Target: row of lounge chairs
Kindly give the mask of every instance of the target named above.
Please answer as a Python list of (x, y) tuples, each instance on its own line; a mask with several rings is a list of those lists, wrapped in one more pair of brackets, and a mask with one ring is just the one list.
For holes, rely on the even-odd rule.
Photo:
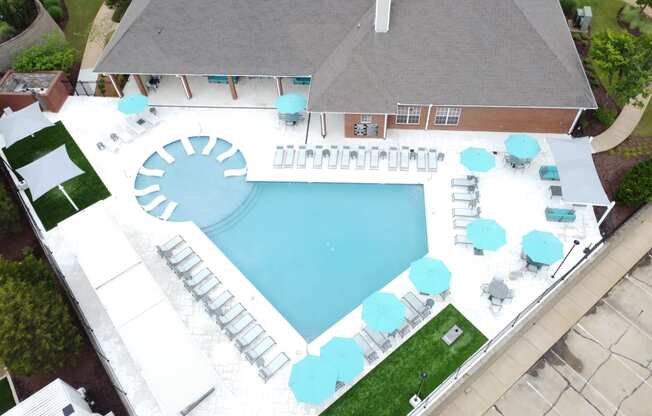
[(478, 187), (478, 178), (473, 175), (469, 175), (463, 178), (453, 178), (451, 181), (451, 188), (453, 189), (452, 200), (455, 203), (464, 203), (466, 207), (454, 207), (452, 213), (454, 218), (453, 223), (454, 228), (460, 230), (464, 230), (464, 232), (459, 233), (454, 236), (454, 244), (457, 246), (473, 246), (473, 243), (467, 238), (465, 230), (467, 225), (480, 215), (479, 201), (480, 193)]
[(178, 234), (157, 248), (158, 253), (164, 258), (189, 292), (197, 301), (201, 301), (206, 311), (249, 363), (257, 365), (259, 376), (266, 382), (286, 364), (290, 361), (288, 356), (282, 351), (266, 362), (264, 358), (274, 347), (276, 343), (272, 337), (268, 335), (262, 327), (244, 307), (241, 303), (236, 302), (235, 298), (228, 289), (216, 290), (223, 284), (220, 280), (201, 260), (186, 243)]
[(409, 172), (412, 159), (416, 161), (416, 169), (420, 172), (433, 172), (437, 170), (438, 161), (443, 160), (444, 154), (438, 152), (434, 149), (428, 149), (421, 147), (415, 150), (403, 145), (400, 149), (394, 145), (386, 149), (375, 146), (342, 146), (334, 145), (328, 146), (318, 145), (314, 146), (306, 145), (300, 145), (295, 149), (295, 145), (277, 146), (275, 151), (273, 164), (274, 168), (295, 168), (304, 169), (308, 167), (315, 169), (321, 169), (326, 167), (330, 169), (363, 169), (379, 170), (382, 165), (393, 171), (400, 170)]
[(155, 107), (150, 107), (149, 110), (134, 116), (129, 116), (125, 117), (125, 129), (127, 134), (119, 135), (115, 133), (111, 133), (107, 139), (99, 141), (96, 144), (97, 149), (101, 151), (107, 150), (114, 152), (118, 152), (121, 144), (131, 143), (135, 137), (140, 136), (152, 128), (160, 124), (161, 120), (162, 120)]

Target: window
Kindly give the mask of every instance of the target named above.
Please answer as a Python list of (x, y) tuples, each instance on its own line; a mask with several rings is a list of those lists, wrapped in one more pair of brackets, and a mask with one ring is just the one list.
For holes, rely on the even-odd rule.
[(371, 123), (372, 121), (372, 116), (369, 114), (362, 114), (360, 117), (360, 123)]
[(397, 110), (396, 123), (399, 124), (420, 124), (420, 117), (421, 107), (417, 106), (409, 106), (399, 105)]
[(458, 125), (461, 114), (462, 109), (459, 107), (437, 107), (434, 119), (434, 125)]

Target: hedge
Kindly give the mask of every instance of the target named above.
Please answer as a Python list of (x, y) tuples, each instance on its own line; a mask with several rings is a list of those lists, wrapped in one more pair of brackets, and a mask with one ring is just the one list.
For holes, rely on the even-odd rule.
[(627, 172), (622, 180), (616, 193), (616, 200), (631, 206), (637, 206), (648, 202), (652, 202), (652, 159), (649, 159), (634, 166), (631, 170)]

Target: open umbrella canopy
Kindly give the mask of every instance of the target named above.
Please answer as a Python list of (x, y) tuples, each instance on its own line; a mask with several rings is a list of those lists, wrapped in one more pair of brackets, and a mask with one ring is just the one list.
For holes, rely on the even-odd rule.
[(466, 226), (467, 237), (477, 249), (494, 251), (506, 244), (506, 233), (503, 227), (499, 225), (496, 221), (488, 219), (477, 219)]
[(543, 264), (549, 265), (559, 260), (563, 257), (563, 245), (561, 241), (551, 233), (536, 230), (530, 232), (523, 237), (522, 242), (524, 252), (532, 261)]
[(332, 366), (337, 370), (337, 380), (344, 382), (351, 382), (356, 376), (362, 372), (364, 364), (363, 352), (357, 343), (352, 338), (335, 337), (320, 348), (320, 357)]
[(409, 275), (410, 279), (419, 292), (435, 295), (442, 293), (450, 288), (451, 273), (442, 261), (429, 257), (424, 257), (411, 264)]
[(304, 96), (297, 94), (292, 93), (279, 96), (276, 101), (276, 106), (279, 112), (285, 114), (291, 114), (303, 112), (306, 108), (307, 102), (306, 98)]
[(84, 173), (69, 157), (64, 144), (42, 157), (16, 170), (27, 184), (30, 190), (31, 196), (33, 201), (39, 198), (47, 192), (63, 183)]
[(510, 155), (520, 159), (527, 160), (532, 159), (539, 154), (541, 150), (536, 139), (529, 135), (525, 134), (511, 134), (505, 141), (507, 151)]
[(460, 162), (471, 171), (478, 172), (486, 172), (495, 167), (495, 158), (493, 154), (484, 149), (475, 147), (469, 147), (460, 154)]
[(382, 332), (391, 332), (399, 328), (404, 324), (405, 318), (405, 307), (395, 295), (388, 293), (380, 292), (376, 292), (363, 301), (362, 318), (371, 329)]
[[(38, 101), (15, 112), (9, 113), (0, 119), (0, 135), (4, 137), (5, 146), (8, 147), (17, 142), (43, 129), (54, 125), (42, 114)], [(2, 140), (0, 140), (1, 147)]]
[(320, 404), (331, 396), (335, 391), (335, 387), (337, 379), (337, 370), (326, 361), (320, 357), (308, 354), (305, 358), (293, 365), (290, 376), (289, 385), (295, 396), (296, 400), (305, 403), (316, 405)]
[(139, 94), (133, 94), (131, 95), (125, 96), (119, 101), (118, 106), (119, 111), (127, 115), (137, 114), (143, 112), (147, 108), (149, 104), (149, 100), (146, 96)]

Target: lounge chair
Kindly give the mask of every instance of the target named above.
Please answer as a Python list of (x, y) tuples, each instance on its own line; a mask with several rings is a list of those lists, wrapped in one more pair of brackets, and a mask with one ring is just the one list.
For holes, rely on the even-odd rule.
[(315, 148), (313, 160), (313, 168), (317, 169), (321, 169), (322, 168), (323, 160), (323, 146), (318, 144)]
[(403, 338), (411, 331), (412, 327), (412, 326), (406, 319), (404, 323), (404, 324), (393, 333), (393, 335), (399, 334), (398, 335), (402, 338)]
[(169, 220), (169, 219), (178, 205), (178, 203), (173, 201), (170, 201), (166, 206), (164, 210), (159, 217), (161, 220), (165, 220), (165, 221)]
[(549, 196), (551, 199), (555, 197), (563, 198), (563, 189), (561, 186), (557, 185), (556, 185), (549, 186)]
[(235, 319), (242, 313), (245, 311), (244, 307), (238, 302), (216, 318), (216, 322), (220, 328), (223, 328)]
[(212, 279), (207, 279), (199, 285), (191, 289), (190, 292), (196, 300), (200, 300), (220, 285), (220, 282), (215, 278), (210, 278)]
[(251, 348), (245, 352), (245, 357), (249, 363), (253, 363), (257, 361), (266, 353), (276, 344), (274, 340), (270, 337), (266, 336)]
[(269, 361), (266, 366), (260, 369), (258, 374), (262, 378), (265, 383), (272, 377), (286, 364), (290, 361), (290, 360), (285, 353), (280, 353)]
[(477, 186), (478, 182), (478, 181), (477, 177), (473, 176), (468, 176), (465, 178), (453, 178), (451, 181), (451, 186), (454, 187), (473, 187)]
[(125, 139), (115, 133), (110, 133), (108, 142), (106, 143), (113, 143), (116, 147), (119, 146), (119, 143), (129, 143), (133, 141), (133, 138), (129, 137), (128, 139)]
[(182, 137), (180, 140), (186, 154), (189, 155), (193, 155), (195, 152), (194, 148), (188, 137)]
[(378, 170), (379, 166), (379, 148), (375, 146), (371, 148), (370, 155), (370, 169), (374, 170)]
[(480, 208), (476, 206), (477, 207), (467, 208), (453, 208), (452, 213), (453, 217), (478, 217), (480, 214)]
[(475, 190), (477, 191), (466, 193), (457, 193), (457, 192), (452, 194), (452, 201), (457, 202), (477, 202), (479, 199), (479, 191)]
[(178, 276), (182, 276), (186, 273), (190, 272), (194, 267), (201, 263), (201, 258), (197, 255), (193, 253), (189, 258), (182, 262), (176, 265), (173, 265), (173, 270)]
[(367, 158), (367, 154), (366, 147), (362, 146), (359, 146), (357, 151), (356, 168), (357, 169), (365, 169), (366, 165)]
[(358, 333), (352, 337), (356, 343), (362, 350), (366, 360), (370, 364), (372, 363), (379, 358), (376, 352), (364, 338), (360, 333)]
[(414, 327), (420, 322), (421, 322), (421, 315), (404, 299), (400, 300), (405, 306), (405, 317), (408, 322)]
[(134, 193), (136, 197), (140, 197), (148, 195), (152, 193), (160, 191), (160, 185), (158, 184), (154, 184), (141, 189), (135, 189)]
[(247, 167), (243, 167), (245, 168), (235, 169), (225, 169), (223, 174), (225, 178), (230, 177), (245, 176), (247, 173)]
[(465, 234), (456, 234), (454, 238), (455, 245), (469, 246), (473, 246), (473, 243), (469, 240)]
[(286, 168), (292, 168), (294, 164), (295, 154), (294, 146), (289, 144), (286, 148), (285, 158), (283, 162), (283, 167)]
[(168, 267), (179, 263), (183, 261), (195, 252), (188, 246), (184, 246), (167, 253), (165, 256)]
[(104, 151), (106, 149), (106, 145), (101, 141), (97, 141), (99, 142), (96, 142), (96, 146), (99, 151)]
[(162, 244), (155, 247), (159, 255), (164, 256), (180, 246), (182, 244), (186, 242), (180, 235), (176, 235), (171, 238)]
[(170, 164), (174, 163), (175, 159), (165, 148), (161, 147), (162, 148), (157, 149), (156, 153), (167, 163)]
[(160, 169), (151, 169), (143, 166), (139, 169), (138, 173), (145, 176), (160, 177), (164, 175), (165, 171), (164, 171)]
[(215, 146), (217, 142), (217, 137), (213, 136), (210, 136), (207, 143), (204, 147), (202, 151), (202, 155), (209, 155)]
[(375, 331), (368, 327), (364, 327), (363, 331), (376, 345), (381, 351), (381, 352), (385, 352), (391, 348), (391, 341), (383, 334), (379, 332)]
[(328, 168), (331, 169), (335, 169), (338, 167), (340, 151), (338, 146), (334, 145), (333, 144), (330, 148), (330, 153), (328, 161)]
[(540, 167), (539, 172), (540, 180), (559, 181), (560, 179), (559, 173), (557, 167), (552, 165), (545, 165)]
[(204, 267), (199, 270), (200, 271), (188, 273), (182, 276), (184, 286), (189, 290), (196, 286), (200, 284), (207, 278), (214, 276), (212, 272), (208, 268)]
[(234, 145), (231, 146), (231, 147), (217, 156), (216, 159), (219, 162), (223, 162), (237, 153), (239, 149)]
[(301, 168), (302, 169), (306, 168), (306, 156), (307, 158), (306, 151), (306, 146), (301, 144), (298, 148), (297, 155), (297, 168)]
[(255, 324), (255, 325), (251, 327), (238, 338), (235, 339), (235, 344), (237, 349), (241, 352), (248, 347), (260, 336), (264, 333), (263, 329), (259, 324)]
[(142, 205), (142, 208), (147, 212), (149, 212), (153, 210), (157, 207), (167, 199), (166, 197), (162, 195), (158, 195), (148, 203), (146, 205)]
[(466, 227), (474, 220), (467, 218), (455, 218), (453, 221), (453, 225), (455, 229), (466, 229)]
[(428, 164), (427, 170), (430, 172), (435, 172), (437, 169), (437, 151), (434, 149), (430, 149), (428, 150), (427, 159), (427, 166)]
[(276, 168), (282, 168), (283, 166), (283, 161), (285, 157), (285, 149), (281, 146), (277, 146), (275, 151), (274, 158), (273, 167)]
[(427, 167), (427, 153), (426, 148), (421, 147), (417, 149), (417, 171), (423, 172), (426, 171)]
[(202, 300), (204, 304), (205, 309), (209, 315), (217, 315), (221, 313), (226, 305), (231, 301), (234, 297), (229, 290), (223, 290), (219, 295), (215, 296), (207, 296)]
[(351, 151), (349, 146), (343, 146), (341, 159), (340, 160), (340, 168), (345, 169), (349, 169), (350, 165), (350, 161)]
[(397, 170), (398, 166), (398, 148), (394, 147), (390, 147), (389, 149), (388, 158), (388, 169), (393, 171)]
[(419, 299), (417, 297), (413, 292), (408, 292), (401, 298), (404, 300), (420, 315), (425, 318), (431, 313), (431, 309), (424, 303)]
[(224, 330), (228, 338), (232, 340), (241, 333), (251, 324), (255, 321), (249, 313), (245, 312), (242, 316), (225, 327)]
[(131, 134), (137, 136), (144, 134), (147, 130), (145, 126), (147, 124), (145, 120), (139, 120), (137, 121), (130, 117), (125, 118), (126, 130)]
[(402, 146), (400, 152), (400, 170), (403, 171), (408, 171), (409, 169), (409, 165), (410, 155), (409, 148), (405, 146)]

